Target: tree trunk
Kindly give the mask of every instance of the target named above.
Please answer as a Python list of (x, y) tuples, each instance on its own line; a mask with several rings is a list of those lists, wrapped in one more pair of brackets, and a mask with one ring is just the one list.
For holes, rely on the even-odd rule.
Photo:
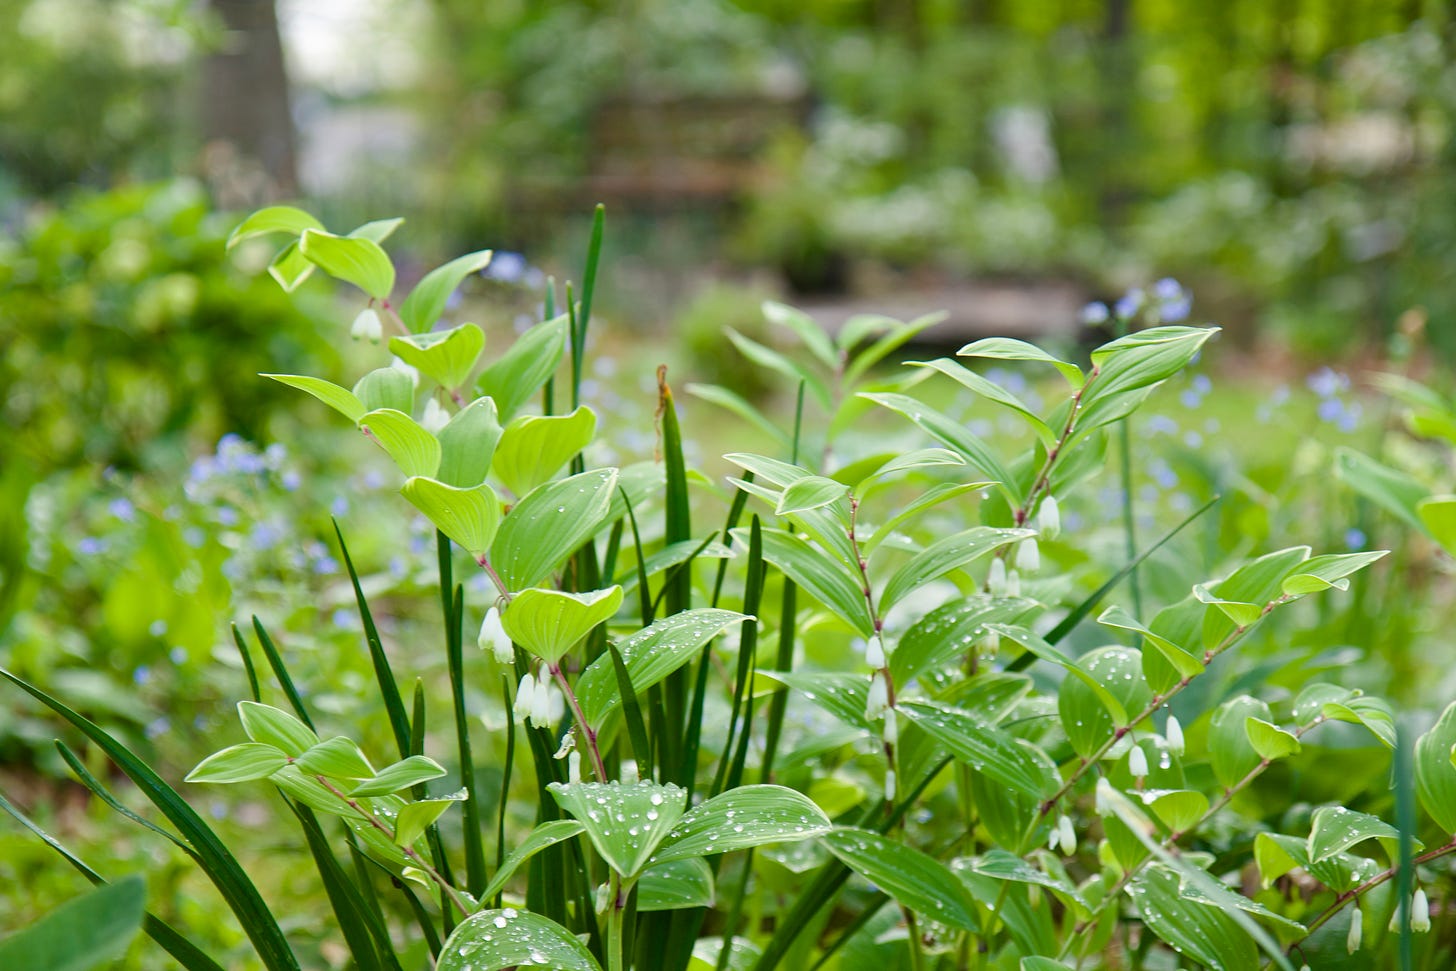
[(205, 59), (203, 95), (203, 131), (207, 144), (202, 162), (205, 175), (224, 207), (248, 207), (298, 195), (296, 150), (288, 83), (274, 0), (209, 0), (209, 5), (221, 21), (225, 34), (220, 48)]

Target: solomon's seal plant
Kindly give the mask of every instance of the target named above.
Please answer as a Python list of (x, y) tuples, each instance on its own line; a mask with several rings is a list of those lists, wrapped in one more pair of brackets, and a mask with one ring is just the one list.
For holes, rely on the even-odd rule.
[[(795, 309), (770, 303), (765, 315), (799, 354), (730, 333), (733, 345), (797, 396), (792, 422), (780, 423), (726, 387), (695, 386), (692, 393), (756, 426), (769, 451), (726, 450), (726, 489), (687, 466), (674, 392), (659, 370), (656, 460), (599, 468), (589, 458), (615, 423), (580, 400), (601, 234), (599, 212), (582, 288), (504, 348), (473, 323), (445, 323), (447, 298), (491, 256), (473, 252), (426, 274), (399, 302), (387, 220), (336, 235), (299, 209), (271, 208), (247, 218), (232, 241), (283, 240), (269, 271), (288, 290), (318, 270), (358, 290), (350, 329), (378, 364), (347, 385), (305, 374), (266, 375), (317, 399), (396, 467), (401, 539), (412, 508), (436, 527), (442, 645), (388, 644), (341, 532), (338, 553), (353, 590), (394, 751), (370, 752), (313, 706), (262, 622), (235, 633), (254, 696), (238, 705), (241, 733), (191, 771), (189, 785), (250, 785), (298, 824), (352, 967), (397, 971), (420, 941), (440, 971), (539, 966), (571, 969), (968, 968), (1019, 969), (1338, 966), (1331, 955), (1385, 947), (1409, 954), (1450, 890), (1435, 864), (1456, 849), (1456, 706), (1415, 739), (1379, 701), (1278, 654), (1314, 614), (1307, 601), (1341, 592), (1383, 552), (1317, 553), (1305, 545), (1205, 557), (1209, 569), (1155, 604), (1170, 583), (1147, 584), (1132, 608), (1118, 602), (1123, 583), (1156, 552), (1177, 586), (1201, 561), (1168, 563), (1171, 539), (1213, 504), (1124, 558), (1074, 511), (1142, 402), (1195, 359), (1217, 330), (1164, 323), (1138, 330), (1137, 306), (1118, 313), (1126, 332), (1076, 364), (1020, 340), (988, 338), (886, 377), (874, 367), (935, 321), (856, 317), (832, 336)], [(301, 964), (259, 887), (182, 796), (114, 737), (38, 687), (10, 678), (86, 733), (155, 803), (176, 839), (217, 884), (269, 971)], [(1375, 793), (1334, 782), (1300, 784), (1301, 765), (1321, 772), (1326, 746), (1394, 753)], [(154, 920), (144, 928), (188, 969), (216, 968), (180, 931)], [(1043, 371), (1045, 398), (1015, 393), (977, 367)], [(403, 691), (439, 649), (446, 676)], [(442, 710), (450, 739), (425, 732)], [(110, 794), (70, 755), (86, 784)]]

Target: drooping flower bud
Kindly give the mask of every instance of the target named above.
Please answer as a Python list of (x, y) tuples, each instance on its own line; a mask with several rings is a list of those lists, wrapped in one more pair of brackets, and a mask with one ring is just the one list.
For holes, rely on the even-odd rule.
[(896, 794), (897, 784), (896, 775), (893, 769), (887, 769), (885, 776), (884, 790), (885, 792), (885, 800), (888, 802), (894, 801)]
[(515, 697), (514, 710), (517, 717), (528, 721), (535, 704), (536, 686), (536, 680), (532, 674), (528, 672), (520, 680)]
[(877, 670), (885, 667), (886, 659), (882, 640), (880, 634), (874, 634), (869, 639), (866, 647), (865, 660), (871, 668)]
[(888, 695), (887, 686), (879, 671), (873, 674), (868, 693), (866, 708), (866, 719), (872, 722), (881, 718), (888, 708)]
[(1058, 503), (1054, 496), (1048, 495), (1043, 500), (1038, 511), (1038, 529), (1042, 536), (1049, 539), (1054, 539), (1059, 535), (1061, 528), (1061, 521)]
[(1011, 570), (1008, 574), (1006, 586), (1006, 597), (1019, 598), (1021, 595), (1021, 577), (1019, 571), (1015, 570)]
[(898, 726), (896, 714), (893, 709), (888, 709), (885, 713), (885, 718), (883, 732), (883, 740), (886, 745), (891, 746), (898, 744)]
[(1100, 816), (1106, 817), (1113, 814), (1113, 798), (1115, 791), (1107, 778), (1104, 776), (1099, 778), (1094, 791), (1094, 810)]
[(1056, 833), (1057, 843), (1063, 856), (1071, 856), (1075, 854), (1077, 847), (1077, 837), (1071, 819), (1065, 813), (1059, 817)]
[(1352, 913), (1351, 920), (1346, 942), (1347, 952), (1352, 954), (1359, 950), (1361, 944), (1363, 927), (1363, 916), (1358, 900), (1351, 908)]
[(1015, 563), (1017, 571), (1029, 573), (1034, 573), (1038, 571), (1040, 566), (1039, 548), (1036, 539), (1028, 539), (1021, 542), (1017, 548)]
[(1170, 714), (1167, 720), (1165, 730), (1165, 738), (1169, 750), (1175, 755), (1181, 757), (1185, 750), (1185, 741), (1181, 724), (1175, 716)]
[(553, 695), (559, 692), (553, 683), (543, 679), (535, 687), (531, 708), (528, 717), (532, 724), (538, 727), (547, 727), (554, 721), (553, 714), (555, 707)]
[(1419, 888), (1413, 893), (1410, 909), (1410, 924), (1412, 932), (1421, 933), (1427, 933), (1431, 928), (1430, 910), (1426, 892)]
[(579, 751), (573, 750), (568, 756), (568, 776), (570, 782), (576, 783), (581, 781), (581, 757)]
[(439, 403), (436, 399), (431, 398), (426, 402), (420, 424), (432, 434), (438, 434), (450, 422), (450, 415)]
[(1002, 597), (1006, 596), (1007, 570), (1004, 559), (997, 557), (991, 563), (987, 581), (988, 592), (995, 597)]
[(1140, 746), (1134, 745), (1129, 752), (1128, 761), (1128, 768), (1131, 775), (1140, 780), (1146, 777), (1149, 773), (1149, 768), (1146, 756)]
[(482, 622), (477, 641), (480, 650), (489, 650), (497, 661), (503, 664), (511, 664), (514, 660), (514, 650), (511, 640), (504, 630), (499, 610), (494, 604), (488, 609)]
[(350, 333), (353, 340), (367, 340), (373, 343), (378, 343), (382, 338), (383, 331), (382, 323), (378, 314), (372, 307), (367, 307), (361, 310), (352, 323)]

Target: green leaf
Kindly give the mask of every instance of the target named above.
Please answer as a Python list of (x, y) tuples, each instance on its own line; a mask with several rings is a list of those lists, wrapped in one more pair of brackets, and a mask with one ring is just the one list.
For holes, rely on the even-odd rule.
[(1014, 491), (1015, 478), (981, 439), (968, 431), (962, 423), (926, 405), (915, 398), (896, 393), (861, 393), (859, 397), (869, 400), (904, 416), (947, 447), (962, 455), (971, 466), (984, 476), (994, 481), (1011, 506), (1018, 505), (1021, 497)]
[(282, 751), (285, 755), (296, 758), (320, 741), (316, 733), (294, 716), (277, 708), (250, 701), (238, 702), (237, 708), (244, 730), (252, 741), (268, 744)]
[(1313, 814), (1307, 848), (1311, 863), (1318, 863), (1327, 860), (1368, 839), (1376, 838), (1395, 840), (1400, 838), (1396, 828), (1373, 816), (1338, 806), (1325, 806), (1315, 810)]
[(517, 412), (555, 372), (564, 354), (569, 323), (565, 314), (535, 325), (522, 334), (498, 360), (485, 368), (477, 381), (478, 392), (495, 400), (501, 420), (507, 420)]
[(866, 715), (869, 681), (863, 674), (815, 671), (789, 671), (755, 670), (755, 679), (768, 679), (783, 684), (800, 693), (803, 697), (850, 727), (868, 731), (869, 725)]
[(933, 361), (923, 362), (908, 362), (911, 366), (932, 369), (953, 379), (967, 389), (980, 396), (1017, 412), (1031, 425), (1045, 447), (1050, 448), (1054, 445), (1058, 436), (1043, 420), (1015, 395), (979, 374), (948, 358), (941, 358)]
[(1148, 789), (1135, 793), (1153, 812), (1171, 833), (1180, 834), (1186, 832), (1199, 822), (1210, 807), (1209, 799), (1203, 793), (1191, 790), (1173, 789)]
[(775, 509), (775, 515), (785, 516), (825, 507), (844, 500), (850, 491), (844, 484), (833, 479), (817, 476), (809, 476), (791, 483), (782, 493)]
[[(417, 334), (428, 331), (441, 316), (451, 295), (469, 275), (483, 269), (490, 263), (493, 253), (488, 249), (461, 256), (427, 273), (416, 285), (400, 306), (397, 313), (411, 332)], [(448, 384), (441, 382), (447, 387), (459, 387), (458, 383)]]
[(1255, 837), (1254, 854), (1263, 887), (1268, 888), (1273, 882), (1297, 867), (1304, 869), (1323, 885), (1342, 893), (1351, 890), (1379, 871), (1379, 865), (1372, 859), (1341, 853), (1319, 863), (1313, 862), (1308, 853), (1308, 840), (1290, 835), (1262, 832)]
[(980, 933), (973, 900), (965, 885), (948, 867), (917, 849), (868, 830), (845, 828), (832, 830), (822, 838), (826, 847), (847, 866), (862, 875), (907, 908), (933, 920), (963, 931)]
[(1456, 766), (1452, 763), (1451, 754), (1456, 745), (1456, 702), (1445, 709), (1437, 723), (1427, 732), (1418, 738), (1415, 745), (1415, 767), (1416, 789), (1421, 804), (1444, 833), (1456, 834)]
[(294, 240), (277, 253), (267, 268), (268, 272), (286, 293), (291, 293), (311, 276), (316, 267), (302, 254), (298, 241)]
[(89, 971), (120, 959), (141, 927), (147, 887), (141, 876), (133, 875), (112, 884), (104, 885), (70, 901), (30, 925), (0, 940), (0, 967), (22, 971)]
[(890, 668), (896, 684), (906, 683), (928, 671), (936, 671), (966, 656), (989, 631), (988, 624), (1014, 624), (1039, 608), (1034, 601), (1018, 598), (994, 598), (985, 594), (975, 594), (969, 597), (944, 604), (932, 610), (905, 631), (889, 658)]
[(762, 312), (769, 322), (789, 330), (797, 336), (814, 356), (830, 370), (835, 370), (840, 364), (839, 355), (829, 337), (818, 323), (805, 313), (797, 309), (775, 301), (765, 301), (762, 305)]
[[(998, 881), (1009, 881), (1044, 887), (1051, 890), (1072, 904), (1079, 912), (1079, 919), (1086, 919), (1090, 914), (1088, 903), (1058, 865), (1056, 873), (1049, 873), (1036, 869), (1027, 860), (1005, 850), (992, 848), (982, 855), (973, 859), (952, 861), (952, 867), (957, 870), (963, 867), (979, 875), (988, 877)], [(1049, 856), (1043, 855), (1042, 860), (1045, 865), (1051, 865)]]
[(524, 497), (503, 520), (491, 548), (490, 559), (509, 590), (514, 591), (537, 585), (565, 562), (568, 557), (594, 534), (608, 512), (617, 477), (616, 469), (599, 469), (541, 485)]
[(1248, 627), (1261, 618), (1264, 612), (1264, 605), (1243, 601), (1224, 599), (1213, 593), (1207, 584), (1197, 584), (1192, 587), (1192, 594), (1198, 602), (1218, 608), (1234, 625)]
[(483, 483), (472, 488), (456, 488), (430, 478), (417, 476), (407, 479), (401, 491), (405, 498), (425, 515), (438, 529), (480, 562), (496, 536), (501, 523), (501, 504), (490, 486)]
[[(868, 486), (884, 478), (898, 473), (928, 468), (939, 468), (965, 466), (965, 461), (959, 454), (943, 448), (923, 448), (891, 456), (871, 472), (855, 479), (846, 480), (843, 476), (846, 470), (842, 469), (835, 473), (837, 481), (849, 481), (854, 487), (854, 491), (862, 497), (866, 494)], [(994, 484), (987, 482), (978, 484), (982, 487)]]
[(878, 525), (868, 539), (862, 542), (862, 552), (867, 556), (891, 537), (897, 535), (896, 531), (908, 521), (939, 504), (995, 485), (991, 482), (981, 481), (965, 483), (944, 483), (933, 486), (896, 510), (890, 517)]
[(1035, 345), (1016, 339), (999, 337), (982, 339), (964, 346), (957, 352), (957, 356), (1002, 360), (1021, 360), (1048, 363), (1055, 367), (1074, 389), (1082, 386), (1084, 379), (1081, 369), (1070, 363), (1059, 360)]
[(321, 775), (335, 779), (358, 780), (372, 778), (376, 772), (357, 744), (351, 739), (341, 736), (334, 736), (311, 747), (295, 762), (301, 772), (311, 775)]
[(415, 381), (411, 375), (400, 369), (391, 366), (375, 369), (362, 376), (354, 386), (353, 392), (368, 412), (388, 408), (409, 414), (413, 411), (415, 396)]
[(800, 841), (829, 833), (831, 822), (814, 802), (799, 792), (778, 785), (749, 785), (729, 790), (702, 803), (684, 816), (653, 858), (653, 864), (724, 853), (768, 844)]
[(1421, 530), (1425, 527), (1416, 511), (1420, 502), (1428, 497), (1429, 490), (1407, 473), (1388, 467), (1357, 451), (1342, 446), (1336, 449), (1334, 460), (1335, 475), (1357, 492), (1417, 530)]
[(894, 573), (881, 594), (879, 604), (881, 614), (887, 613), (893, 605), (910, 592), (954, 570), (961, 569), (978, 559), (1008, 544), (1036, 536), (1035, 530), (977, 526), (938, 540), (914, 556)]
[(1092, 352), (1092, 360), (1097, 369), (1097, 377), (1089, 380), (1082, 395), (1077, 423), (1077, 438), (1133, 412), (1156, 386), (1186, 366), (1209, 338), (1218, 332), (1217, 328), (1170, 326), (1138, 331), (1104, 345)]
[(300, 209), (287, 206), (274, 206), (258, 210), (250, 215), (231, 232), (225, 246), (229, 250), (246, 240), (274, 233), (283, 233), (298, 236), (308, 229), (323, 230), (323, 225), (312, 215)]
[(306, 392), (356, 423), (362, 418), (367, 409), (352, 392), (323, 379), (301, 375), (275, 374), (262, 374), (261, 376)]
[(495, 401), (488, 397), (480, 397), (460, 410), (437, 435), (441, 448), (441, 458), (436, 477), (441, 483), (458, 488), (473, 488), (482, 484), (487, 477), (502, 430), (497, 418)]
[[(647, 690), (696, 657), (704, 645), (731, 625), (750, 619), (741, 613), (713, 608), (699, 608), (664, 617), (617, 644), (618, 651), (629, 674), (634, 690), (639, 693)], [(582, 672), (577, 685), (578, 700), (589, 725), (595, 730), (603, 725), (606, 717), (622, 703), (610, 657), (604, 652)]]
[(402, 847), (412, 846), (439, 817), (454, 804), (464, 800), (463, 793), (460, 798), (437, 798), (411, 802), (400, 809), (395, 819), (395, 845)]
[(1322, 711), (1328, 718), (1363, 725), (1387, 748), (1395, 748), (1397, 738), (1393, 714), (1388, 704), (1380, 699), (1365, 697), (1355, 697), (1345, 703), (1329, 702), (1323, 705)]
[(366, 222), (353, 230), (348, 234), (348, 238), (361, 238), (380, 244), (390, 237), (405, 220), (401, 217), (394, 217)]
[(609, 588), (588, 593), (574, 593), (542, 588), (529, 588), (516, 594), (502, 615), (502, 623), (511, 640), (553, 666), (558, 665), (561, 657), (592, 630), (612, 617), (620, 606), (623, 598), (623, 588), (615, 585)]
[(1134, 902), (1145, 925), (1181, 955), (1218, 971), (1244, 971), (1258, 966), (1258, 951), (1249, 935), (1230, 917), (1217, 907), (1185, 898), (1180, 891), (1180, 880), (1177, 874), (1167, 867), (1155, 864), (1144, 869), (1130, 884), (1127, 892)]
[(477, 912), (458, 925), (442, 946), (436, 971), (497, 971), (517, 967), (546, 967), (564, 971), (602, 971), (584, 944), (565, 928), (553, 921), (527, 911), (505, 908)]
[(1288, 757), (1297, 753), (1302, 749), (1299, 740), (1292, 734), (1261, 718), (1250, 716), (1246, 721), (1245, 729), (1249, 742), (1262, 759), (1270, 761)]
[(685, 386), (686, 391), (696, 397), (725, 409), (762, 431), (770, 438), (776, 441), (787, 450), (790, 444), (790, 438), (780, 427), (764, 416), (762, 412), (751, 404), (740, 395), (728, 389), (715, 385), (690, 383)]
[(490, 883), (479, 896), (481, 900), (489, 900), (501, 892), (522, 863), (545, 848), (575, 837), (585, 831), (585, 826), (573, 819), (548, 821), (538, 824), (516, 847), (501, 864)]
[(1386, 556), (1389, 551), (1371, 551), (1343, 554), (1328, 554), (1313, 557), (1305, 561), (1292, 573), (1283, 580), (1282, 589), (1285, 594), (1294, 597), (1334, 588), (1341, 590), (1348, 589), (1349, 583), (1347, 577)]
[(641, 873), (654, 852), (682, 817), (686, 807), (687, 791), (675, 785), (643, 780), (633, 784), (610, 782), (551, 783), (548, 788), (561, 808), (581, 823), (597, 851), (618, 875), (630, 879)]
[(1192, 678), (1202, 673), (1205, 666), (1201, 659), (1165, 637), (1150, 630), (1135, 619), (1119, 606), (1115, 605), (1108, 608), (1097, 618), (1097, 622), (1105, 626), (1137, 632), (1142, 636), (1144, 641), (1154, 647), (1182, 678)]
[(405, 477), (429, 477), (435, 474), (440, 464), (441, 448), (438, 439), (403, 412), (390, 408), (385, 408), (367, 412), (358, 423), (387, 452)]
[(389, 350), (404, 361), (448, 390), (453, 391), (463, 388), (474, 369), (484, 348), (485, 338), (483, 331), (474, 323), (466, 323), (449, 330), (392, 337), (389, 342)]
[(1245, 725), (1250, 717), (1268, 722), (1271, 714), (1267, 703), (1247, 695), (1240, 695), (1222, 704), (1214, 712), (1210, 725), (1208, 743), (1214, 773), (1220, 784), (1229, 787), (1240, 781), (1263, 760), (1251, 741)]
[(567, 416), (519, 416), (505, 426), (496, 448), (493, 468), (500, 480), (516, 495), (522, 496), (549, 479), (587, 446), (595, 435), (597, 419), (593, 410), (581, 405)]
[[(797, 536), (782, 530), (762, 529), (764, 559), (771, 563), (858, 633), (866, 638), (873, 633), (874, 627), (862, 587), (862, 579), (849, 571), (849, 567), (835, 559), (827, 557)], [(746, 543), (746, 537), (740, 529), (734, 533), (736, 539)]]
[(330, 234), (322, 230), (309, 228), (303, 231), (300, 241), (300, 250), (303, 256), (333, 277), (353, 284), (380, 301), (387, 299), (394, 285), (395, 271), (393, 265), (378, 243), (365, 237), (343, 237)]
[(424, 782), (445, 776), (447, 771), (431, 758), (415, 754), (382, 769), (370, 779), (353, 788), (349, 793), (350, 797), (382, 796), (397, 793)]
[(1067, 669), (1074, 677), (1064, 678), (1058, 691), (1058, 711), (1065, 731), (1075, 751), (1084, 758), (1089, 757), (1111, 737), (1115, 729), (1126, 726), (1133, 714), (1145, 710), (1151, 699), (1151, 692), (1142, 674), (1142, 654), (1135, 649), (1118, 646), (1096, 648), (1083, 655)]
[(1447, 553), (1456, 556), (1456, 495), (1433, 495), (1417, 503), (1416, 512), (1420, 520), (1430, 534), (1443, 548)]
[[(873, 329), (878, 329), (883, 325), (888, 325), (888, 332), (862, 350), (853, 353), (853, 358), (845, 370), (845, 382), (856, 383), (877, 363), (925, 330), (942, 322), (950, 315), (944, 311), (937, 311), (903, 323), (894, 319), (877, 315), (858, 315), (847, 321), (839, 336), (839, 344), (847, 351), (853, 351), (854, 346)], [(862, 326), (855, 325), (868, 321)]]
[(712, 868), (700, 858), (691, 858), (652, 866), (642, 873), (637, 884), (637, 909), (639, 913), (664, 911), (713, 906), (715, 892)]
[(803, 366), (780, 353), (739, 333), (731, 327), (726, 327), (725, 333), (742, 354), (754, 363), (787, 377), (793, 387), (797, 387), (801, 382), (826, 410), (831, 407), (831, 397), (827, 386), (823, 380)]
[(984, 773), (1017, 792), (1038, 798), (1048, 796), (1058, 786), (1056, 776), (1047, 772), (1043, 764), (1030, 756), (1016, 741), (1014, 737), (967, 712), (934, 702), (905, 701), (896, 708), (914, 723), (943, 743), (957, 760), (970, 766), (973, 771)]
[(233, 784), (267, 778), (287, 764), (288, 756), (275, 746), (257, 741), (231, 746), (207, 757), (185, 777), (184, 781), (191, 783)]

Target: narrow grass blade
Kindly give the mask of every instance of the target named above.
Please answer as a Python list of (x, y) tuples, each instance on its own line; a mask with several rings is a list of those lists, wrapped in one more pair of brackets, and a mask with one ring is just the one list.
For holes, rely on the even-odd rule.
[[(221, 966), (168, 924), (148, 912), (143, 918), (142, 930), (178, 962), (187, 971), (225, 971)], [(27, 817), (0, 794), (0, 807), (65, 859), (94, 885), (105, 885), (108, 881)]]
[(344, 563), (352, 584), (377, 680), (401, 758), (407, 757), (410, 746), (410, 731), (408, 719), (400, 693), (349, 553), (340, 528), (335, 520), (334, 525)]
[[(411, 755), (423, 755), (427, 724), (426, 699), (422, 680), (416, 678), (412, 703), (411, 736)], [(453, 876), (437, 824), (432, 822), (425, 833), (436, 868), (445, 882), (453, 884)], [(454, 910), (445, 888), (440, 888), (440, 905), (446, 937), (454, 929)], [(429, 798), (428, 785), (421, 783), (411, 787), (412, 798), (419, 800)]]
[(654, 600), (651, 595), (648, 576), (645, 564), (646, 559), (641, 540), (640, 532), (632, 503), (626, 492), (619, 486), (624, 502), (632, 532), (634, 553), (636, 558), (636, 567), (638, 578), (637, 588), (642, 627), (649, 626), (654, 619)]
[(237, 648), (244, 666), (253, 701), (261, 703), (260, 685), (250, 652), (243, 636), (236, 624), (231, 624), (230, 628)]
[(254, 615), (252, 619), (254, 630), (265, 656), (281, 687), (298, 717), (311, 729), (315, 728), (300, 695), (289, 674), (278, 650), (258, 617)]
[(765, 576), (760, 518), (755, 515), (750, 521), (749, 546), (742, 613), (754, 619), (745, 622), (741, 625), (737, 666), (730, 719), (722, 758), (709, 795), (714, 796), (741, 783), (752, 719), (752, 685), (759, 626), (757, 618), (761, 603)]
[[(774, 671), (791, 671), (795, 644), (796, 618), (796, 584), (784, 576), (779, 623), (779, 639)], [(772, 781), (772, 770), (788, 699), (788, 690), (784, 688), (776, 692), (770, 700), (760, 781), (766, 783)]]
[(477, 898), (486, 884), (487, 878), (479, 798), (470, 735), (470, 720), (466, 712), (463, 661), (463, 588), (457, 584), (447, 621), (448, 661), (457, 747), (461, 770), (461, 781), (467, 795), (462, 807), (463, 841), (466, 864), (466, 888)]
[(629, 673), (618, 649), (611, 643), (606, 647), (610, 653), (619, 691), (622, 697), (624, 717), (633, 754), (638, 764), (639, 778), (653, 777), (653, 756), (637, 696), (631, 684)]
[[(739, 488), (735, 493), (719, 540), (726, 545), (731, 542), (732, 530), (736, 528), (748, 501), (748, 492)], [(710, 606), (716, 607), (719, 602), (729, 560), (723, 558), (719, 563), (714, 583)], [(741, 477), (744, 482), (750, 483), (754, 481), (754, 473), (746, 470)]]
[(1, 668), (0, 675), (54, 711), (96, 743), (159, 809), (192, 846), (205, 873), (223, 895), (269, 971), (300, 971), (299, 965), (277, 922), (246, 873), (214, 832), (174, 789), (167, 785), (150, 767), (104, 730), (40, 689)]
[(393, 954), (393, 949), (385, 929), (371, 926), (370, 915), (360, 895), (339, 864), (312, 810), (291, 800), (285, 800), (298, 819), (346, 944), (359, 971), (399, 971), (399, 965)]
[[(664, 538), (666, 545), (692, 541), (691, 518), (681, 434), (672, 392), (666, 378), (667, 368), (662, 364), (657, 368), (658, 405), (661, 457), (665, 471)], [(686, 785), (695, 765), (696, 752), (691, 739), (685, 738), (690, 671), (686, 667), (672, 673), (663, 683), (663, 708), (667, 720), (666, 731), (674, 741), (682, 737), (683, 743), (662, 751), (664, 774), (672, 781)], [(664, 614), (669, 616), (685, 611), (691, 606), (692, 584), (691, 569), (677, 571), (664, 578), (662, 590)]]
[[(503, 675), (501, 679), (501, 694), (507, 721), (506, 726), (506, 747), (498, 805), (496, 836), (496, 866), (498, 870), (503, 864), (507, 854), (505, 826), (508, 807), (508, 798), (514, 764), (516, 730), (510, 696), (509, 679)], [(500, 896), (498, 893), (493, 901), (481, 901), (494, 908), (500, 906)]]
[(196, 861), (200, 862), (190, 846), (175, 835), (136, 813), (121, 803), (85, 766), (73, 751), (59, 739), (54, 743), (61, 756), (84, 786), (99, 798), (110, 808), (119, 814), (169, 841), (185, 852)]

